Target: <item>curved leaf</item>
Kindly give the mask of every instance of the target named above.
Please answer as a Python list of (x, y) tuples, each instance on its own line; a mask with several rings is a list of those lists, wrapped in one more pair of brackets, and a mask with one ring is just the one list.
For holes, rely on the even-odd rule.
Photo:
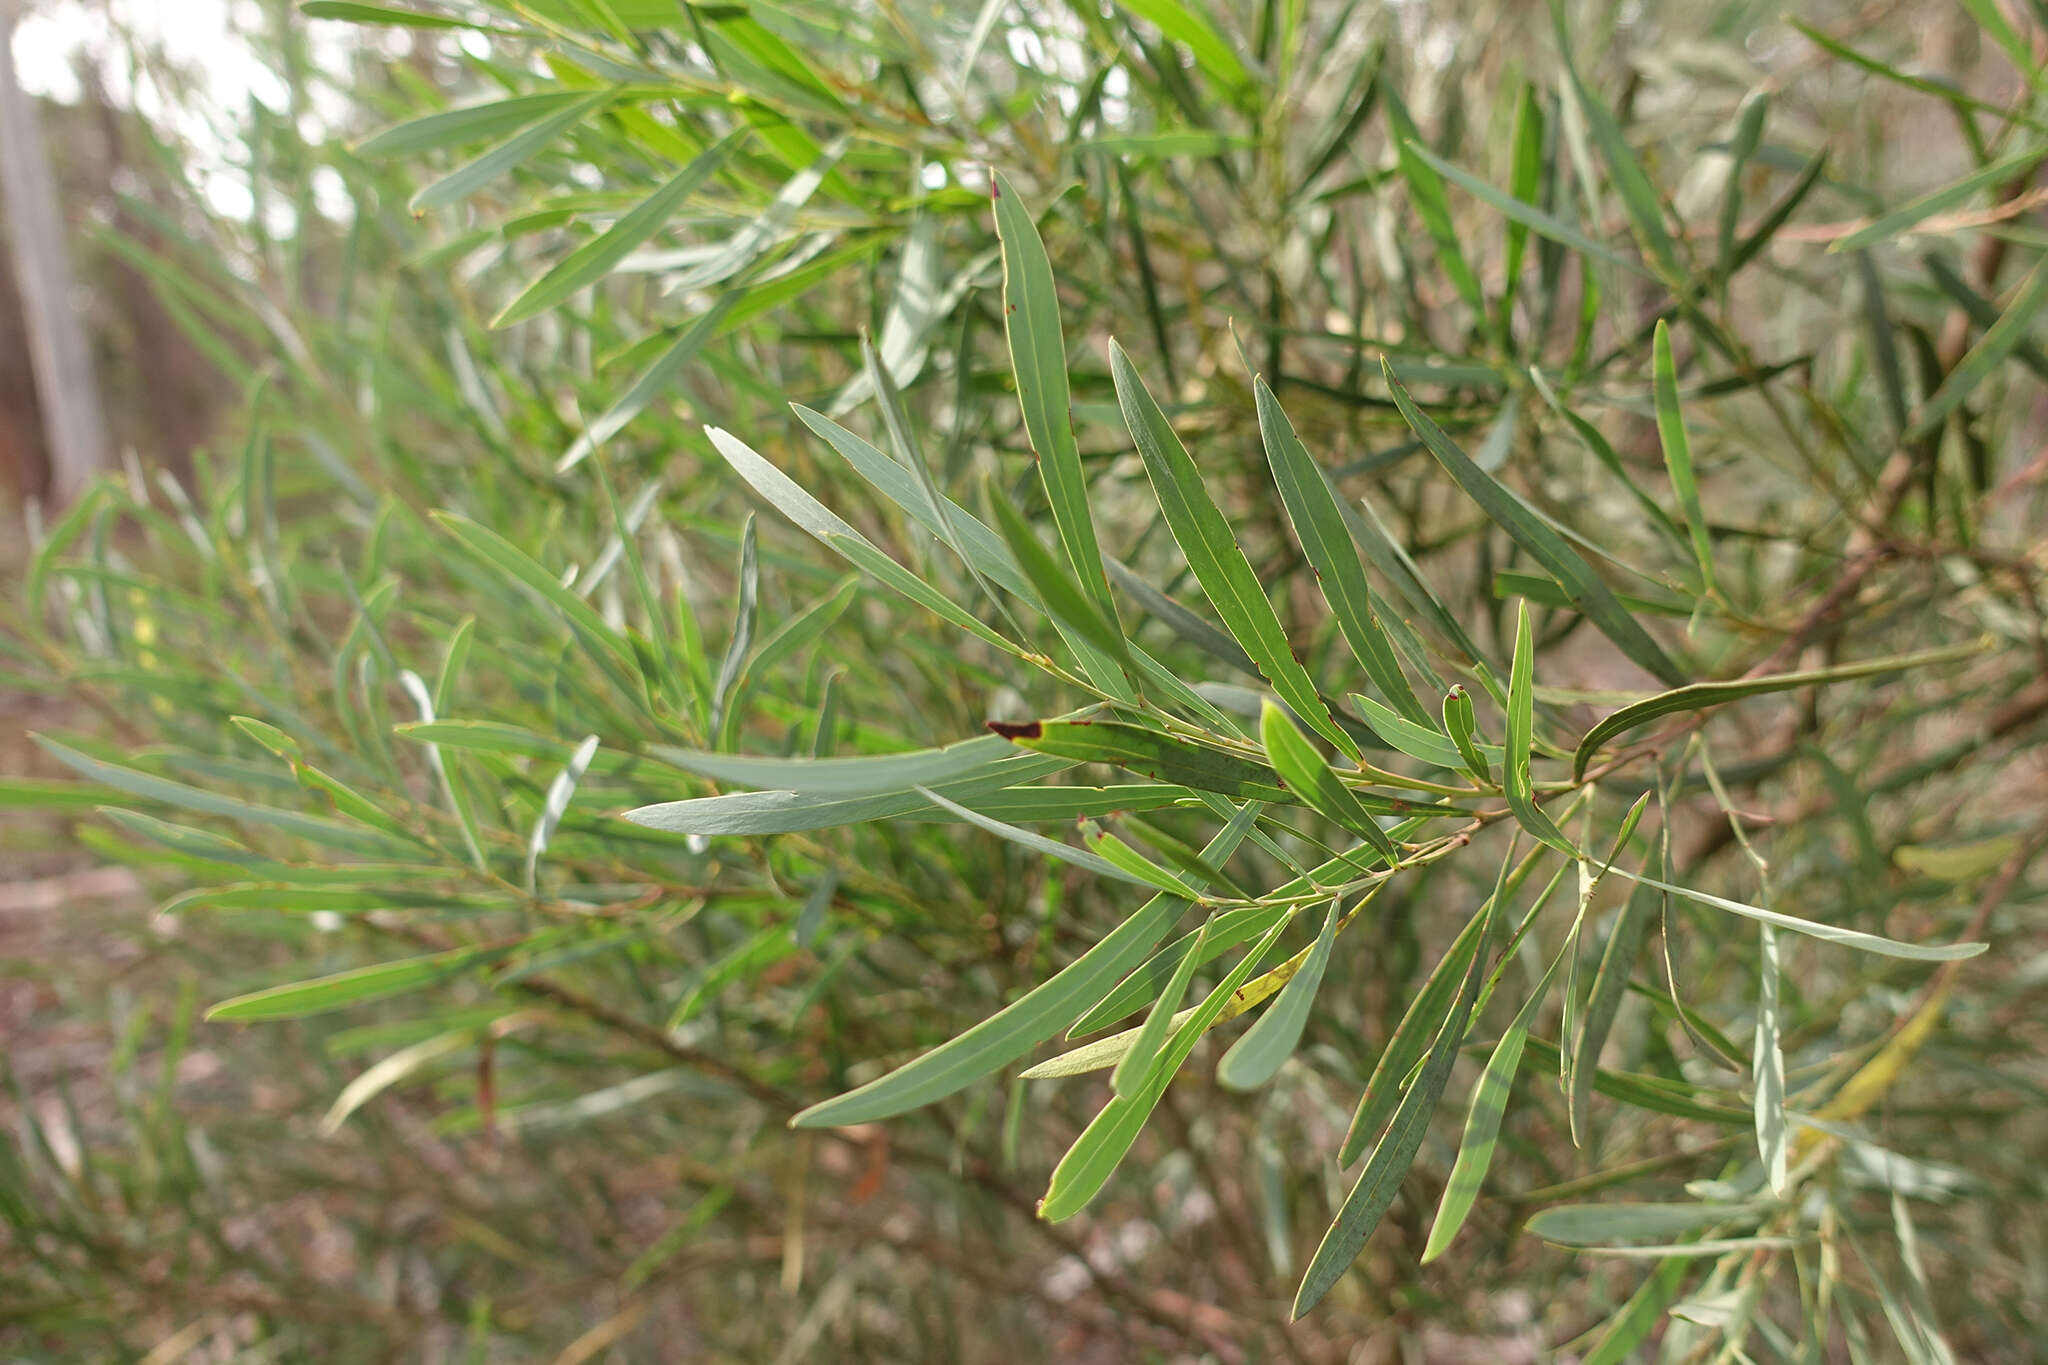
[(1234, 1090), (1253, 1090), (1270, 1080), (1293, 1052), (1302, 1033), (1327, 964), (1338, 923), (1339, 904), (1332, 902), (1323, 927), (1307, 959), (1260, 1018), (1224, 1055), (1217, 1068), (1217, 1083)]
[(1614, 737), (1668, 714), (1702, 710), (1748, 697), (1963, 660), (1982, 652), (1990, 643), (1986, 639), (1974, 643), (1823, 668), (1760, 677), (1695, 683), (1660, 693), (1617, 710), (1596, 723), (1581, 740), (1574, 755), (1574, 779), (1581, 778), (1595, 753)]
[(1404, 418), (1443, 467), (1490, 518), (1558, 580), (1582, 614), (1636, 663), (1670, 685), (1684, 685), (1687, 677), (1616, 599), (1609, 588), (1548, 523), (1534, 513), (1519, 497), (1477, 466), (1430, 418), (1421, 412), (1383, 357), (1383, 375)]
[(1110, 342), (1112, 376), (1124, 418), (1145, 465), (1168, 526), (1201, 587), (1231, 633), (1288, 705), (1322, 736), (1352, 758), (1361, 756), (1356, 743), (1333, 721), (1307, 673), (1289, 647), (1285, 631), (1229, 525), (1212, 500), (1200, 472), (1120, 345)]

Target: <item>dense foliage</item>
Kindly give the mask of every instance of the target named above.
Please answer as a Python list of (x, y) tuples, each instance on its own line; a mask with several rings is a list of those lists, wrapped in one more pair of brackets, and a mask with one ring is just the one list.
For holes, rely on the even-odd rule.
[[(312, 71), (295, 26), (275, 45), (298, 102), (331, 81), (375, 134), (345, 144), (266, 115), (251, 127), (252, 215), (130, 204), (164, 250), (114, 240), (248, 401), (244, 429), (182, 485), (134, 467), (50, 523), (25, 574), (11, 680), (87, 699), (104, 724), (39, 741), (70, 777), (8, 780), (8, 804), (77, 811), (76, 838), (161, 891), (156, 953), (189, 955), (192, 999), (133, 1012), (124, 1056), (162, 1051), (161, 1092), (126, 1081), (99, 1160), (64, 1159), (27, 1104), (0, 1183), (15, 1275), (0, 1310), (45, 1341), (119, 1322), (353, 1360), (419, 1342), (450, 1358), (980, 1359), (1040, 1354), (1338, 1360), (1412, 1332), (1601, 1361), (2031, 1358), (2047, 1261), (2035, 1023), (2045, 718), (2039, 315), (2048, 280), (2031, 176), (2048, 149), (2047, 14), (1958, 3), (1955, 73), (1922, 71), (1894, 31), (1822, 5), (1788, 25), (1747, 8), (1128, 3), (968, 10), (584, 0), (398, 8), (318, 0), (289, 20), (372, 25), (355, 73)], [(176, 1073), (194, 1039), (293, 1074), (298, 1100), (262, 1122), (199, 1123)], [(293, 1184), (319, 1186), (336, 1269), (256, 1212)]]

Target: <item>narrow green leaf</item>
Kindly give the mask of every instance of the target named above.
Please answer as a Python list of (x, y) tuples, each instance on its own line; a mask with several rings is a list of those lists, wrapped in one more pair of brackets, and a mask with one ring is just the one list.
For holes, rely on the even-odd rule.
[(1353, 759), (1360, 757), (1358, 746), (1332, 719), (1304, 668), (1291, 652), (1281, 623), (1228, 524), (1214, 504), (1196, 466), (1120, 345), (1110, 342), (1112, 374), (1123, 416), (1143, 459), (1167, 523), (1197, 579), (1221, 619), (1278, 694), (1312, 728)]
[(1152, 861), (1128, 843), (1092, 822), (1083, 822), (1082, 827), (1083, 843), (1089, 851), (1118, 867), (1152, 888), (1198, 900), (1201, 894), (1167, 869)]
[(1830, 244), (1830, 253), (1850, 252), (1880, 243), (1905, 233), (1920, 222), (1964, 203), (1980, 192), (2025, 175), (2048, 154), (2041, 145), (2031, 145), (2024, 150), (1987, 165), (1959, 179), (1912, 199)]
[(1022, 847), (1095, 874), (1153, 890), (1161, 889), (1147, 879), (1097, 855), (987, 816), (957, 803), (921, 784), (912, 790), (933, 804), (963, 820)]
[(1434, 154), (1420, 145), (1410, 145), (1413, 155), (1448, 180), (1469, 192), (1513, 222), (1523, 224), (1541, 236), (1576, 250), (1590, 259), (1604, 262), (1640, 275), (1649, 274), (1640, 263), (1589, 237), (1575, 227), (1545, 210), (1505, 192)]
[(1870, 56), (1830, 36), (1798, 18), (1788, 15), (1787, 22), (1809, 40), (1835, 58), (1908, 89), (1940, 99), (1959, 112), (1973, 110), (2003, 118), (2009, 118), (2038, 130), (2042, 125), (2020, 109), (1974, 97), (1942, 79), (1918, 76)]
[(1191, 980), (1210, 926), (1205, 922), (1198, 934), (1195, 949), (1185, 956), (1166, 988), (1155, 1002), (1128, 1049), (1113, 1067), (1111, 1082), (1113, 1093), (1122, 1099), (1134, 1096), (1148, 1079), (1169, 1034), (1170, 1025)]
[[(999, 172), (990, 181), (1003, 264), (1005, 328), (1024, 425), (1069, 567), (1081, 588), (1112, 621), (1116, 616), (1090, 511), (1088, 485), (1073, 432), (1069, 383), (1057, 292), (1050, 262), (1033, 218), (1020, 196)], [(1123, 694), (1128, 686), (1103, 660), (1083, 660), (1092, 678), (1107, 690)]]
[[(446, 719), (427, 722), (400, 723), (392, 728), (395, 734), (413, 741), (479, 753), (563, 762), (575, 747), (571, 741), (501, 722)], [(636, 761), (624, 752), (601, 752), (592, 764), (596, 771), (620, 771)]]
[(744, 127), (729, 134), (701, 152), (673, 178), (619, 218), (604, 233), (581, 246), (534, 281), (493, 319), (491, 326), (502, 327), (536, 316), (606, 276), (630, 253), (663, 228), (696, 189), (722, 168), (729, 153), (748, 135)]
[(471, 28), (476, 26), (459, 18), (401, 9), (379, 4), (358, 3), (353, 0), (302, 0), (298, 11), (306, 18), (344, 21), (364, 25), (383, 25), (429, 29)]
[(1462, 1046), (1485, 967), (1484, 954), (1478, 950), (1487, 937), (1496, 913), (1497, 901), (1476, 917), (1470, 959), (1445, 1022), (1431, 1043), (1422, 1070), (1399, 1101), (1393, 1117), (1313, 1257), (1293, 1300), (1292, 1317), (1298, 1320), (1316, 1305), (1354, 1262), (1393, 1201), (1418, 1152)]
[(1168, 39), (1186, 46), (1200, 68), (1234, 94), (1253, 83), (1250, 71), (1209, 19), (1186, 0), (1117, 0), (1121, 7), (1158, 28)]
[(1627, 705), (1598, 721), (1581, 740), (1574, 755), (1574, 779), (1581, 778), (1596, 753), (1613, 738), (1665, 715), (1702, 710), (1748, 697), (1958, 661), (1983, 652), (1989, 641), (1980, 642), (1823, 668), (1753, 678), (1694, 683)]
[(1660, 317), (1654, 329), (1653, 364), (1657, 426), (1670, 480), (1678, 498), (1690, 537), (1705, 593), (1711, 596), (1717, 593), (1713, 569), (1711, 544), (1697, 486), (1687, 432), (1679, 406), (1676, 376), (1667, 324)]
[(1128, 1150), (1196, 1043), (1284, 931), (1288, 918), (1284, 916), (1239, 960), (1189, 1017), (1176, 1028), (1140, 1088), (1128, 1096), (1116, 1095), (1102, 1108), (1056, 1166), (1039, 1207), (1039, 1216), (1056, 1223), (1080, 1211), (1095, 1197)]
[(1536, 365), (1526, 370), (1533, 385), (1545, 400), (1572, 428), (1581, 443), (1624, 488), (1654, 528), (1680, 553), (1685, 553), (1689, 543), (1686, 536), (1663, 508), (1636, 481), (1604, 435), (1591, 422), (1565, 406)]
[(1576, 859), (1580, 852), (1535, 801), (1531, 771), (1533, 744), (1533, 635), (1526, 601), (1518, 602), (1517, 627), (1506, 721), (1502, 790), (1517, 821), (1530, 835)]
[(659, 355), (634, 380), (621, 395), (581, 432), (557, 461), (554, 470), (559, 475), (575, 467), (633, 421), (667, 389), (676, 376), (684, 370), (725, 323), (742, 290), (733, 290), (722, 293), (711, 307), (680, 328)]
[(458, 514), (446, 511), (433, 511), (429, 518), (456, 538), (474, 557), (554, 608), (585, 637), (601, 646), (620, 667), (631, 670), (637, 666), (632, 654), (592, 606), (566, 588), (556, 576), (522, 550), (491, 529)]
[(1552, 0), (1551, 10), (1559, 47), (1576, 102), (1581, 110), (1636, 233), (1646, 252), (1675, 280), (1681, 272), (1675, 244), (1667, 225), (1661, 200), (1610, 109), (1592, 91), (1582, 78), (1572, 57), (1573, 46), (1565, 25), (1562, 0)]
[(1280, 707), (1268, 701), (1262, 711), (1260, 732), (1269, 760), (1288, 788), (1311, 809), (1363, 838), (1390, 867), (1399, 861), (1399, 852), (1379, 825)]
[(0, 810), (12, 809), (43, 812), (92, 809), (106, 804), (118, 795), (116, 789), (102, 784), (8, 776), (0, 778)]
[(24, 579), (23, 601), (27, 618), (40, 627), (45, 614), (48, 577), (68, 550), (94, 523), (113, 496), (113, 484), (101, 481), (92, 483), (47, 531), (30, 561)]
[(1141, 577), (1116, 558), (1105, 560), (1112, 581), (1135, 600), (1142, 610), (1158, 618), (1178, 636), (1219, 662), (1249, 677), (1258, 677), (1258, 668), (1230, 636)]
[[(1645, 1111), (1705, 1122), (1732, 1129), (1746, 1129), (1753, 1125), (1753, 1115), (1745, 1108), (1712, 1102), (1701, 1097), (1717, 1093), (1709, 1088), (1690, 1086), (1661, 1077), (1601, 1069), (1594, 1078), (1595, 1092)], [(1532, 1035), (1525, 1050), (1536, 1067), (1562, 1072), (1565, 1059), (1557, 1043)]]
[(416, 214), (462, 201), (493, 180), (512, 171), (612, 101), (617, 93), (609, 88), (584, 94), (412, 196), (410, 207)]
[(354, 149), (363, 156), (414, 157), (427, 152), (478, 141), (521, 129), (585, 97), (574, 90), (557, 90), (450, 109), (407, 120), (358, 143)]
[(1614, 868), (1620, 875), (1695, 902), (1790, 931), (1875, 954), (1915, 961), (1950, 961), (1967, 959), (1983, 953), (1989, 945), (1981, 942), (1965, 942), (1947, 945), (1925, 945), (1908, 943), (1876, 935), (1802, 919)]
[(1614, 597), (1610, 589), (1543, 519), (1535, 514), (1518, 496), (1476, 466), (1437, 425), (1417, 408), (1383, 357), (1383, 373), (1401, 413), (1435, 457), (1485, 513), (1563, 585), (1579, 611), (1636, 663), (1668, 684), (1682, 685), (1687, 677)]
[[(1369, 500), (1361, 497), (1355, 506), (1340, 502), (1347, 529), (1363, 554), (1388, 579), (1403, 600), (1475, 667), (1490, 693), (1504, 697), (1485, 655), (1422, 575), (1418, 567), (1388, 529)], [(1410, 668), (1415, 669), (1429, 687), (1441, 692), (1446, 685), (1430, 665), (1429, 656), (1412, 627), (1396, 613), (1381, 618)]]
[(1013, 559), (1031, 585), (1039, 603), (1066, 637), (1086, 642), (1129, 673), (1136, 673), (1123, 632), (1113, 613), (1107, 614), (1077, 586), (1040, 542), (1023, 515), (993, 487), (987, 487), (986, 499)]
[(1826, 166), (1828, 150), (1824, 147), (1809, 160), (1791, 187), (1765, 212), (1752, 229), (1738, 244), (1724, 271), (1724, 276), (1739, 272), (1775, 239), (1777, 233), (1820, 181)]
[(373, 855), (393, 852), (394, 844), (388, 835), (352, 824), (241, 800), (99, 759), (40, 734), (30, 734), (35, 743), (49, 755), (87, 779), (135, 797), (183, 809), (274, 827), (331, 848), (348, 849)]
[(1152, 778), (1236, 798), (1293, 803), (1298, 799), (1268, 766), (1139, 726), (1107, 721), (1046, 721), (1016, 723), (990, 722), (990, 730), (1019, 747), (1080, 762), (1110, 763)]
[(1271, 1079), (1294, 1051), (1304, 1029), (1329, 958), (1339, 918), (1339, 903), (1332, 901), (1322, 928), (1305, 962), (1290, 979), (1277, 998), (1242, 1037), (1218, 1061), (1217, 1082), (1228, 1089), (1243, 1091), (1255, 1090)]
[[(749, 835), (796, 832), (930, 813), (936, 808), (913, 789), (875, 794), (809, 794), (780, 789), (745, 792), (645, 806), (624, 812), (620, 818), (639, 825), (676, 834)], [(1071, 766), (1066, 760), (1034, 756), (1020, 757), (999, 764), (984, 774), (940, 785), (950, 798), (980, 804), (1011, 787), (1037, 780)], [(1067, 814), (1080, 814), (1095, 809), (1091, 788), (1050, 788), (1038, 793)], [(1068, 801), (1076, 803), (1071, 810), (1058, 804)], [(1170, 792), (1185, 793), (1185, 788), (1168, 788)]]
[[(971, 796), (975, 809), (988, 816), (1013, 823), (1051, 822), (1118, 817), (1170, 807), (1193, 808), (1199, 795), (1185, 787), (1168, 784), (1122, 784), (1106, 786), (1028, 786), (976, 791)], [(952, 817), (934, 807), (908, 811), (900, 818), (927, 823), (951, 823)]]
[[(1001, 538), (979, 519), (949, 499), (944, 500), (945, 524), (910, 471), (843, 427), (801, 405), (792, 405), (800, 419), (848, 461), (868, 482), (935, 535), (941, 535), (947, 522), (958, 532), (958, 552), (980, 573), (1040, 610), (1045, 610)], [(1188, 712), (1228, 733), (1233, 729), (1229, 721), (1157, 660), (1126, 640), (1128, 651), (1145, 683), (1156, 690), (1156, 696), (1187, 708)], [(1116, 684), (1103, 690), (1121, 698), (1129, 688), (1121, 671), (1078, 635), (1067, 639), (1092, 670), (1100, 670)]]
[[(1445, 731), (1450, 735), (1454, 755), (1477, 781), (1488, 787), (1495, 785), (1488, 759), (1489, 749), (1477, 743), (1477, 724), (1475, 708), (1470, 696), (1461, 684), (1452, 688), (1445, 694), (1442, 710)], [(1501, 761), (1504, 771), (1509, 761), (1506, 749), (1492, 749), (1491, 753)]]
[[(848, 1093), (806, 1108), (791, 1120), (792, 1127), (845, 1126), (887, 1118), (936, 1101), (1013, 1062), (1066, 1027), (1148, 954), (1157, 940), (1189, 907), (1184, 899), (1158, 895), (1064, 969), (1003, 1010), (911, 1062)], [(1254, 824), (1259, 807), (1254, 803), (1239, 810), (1203, 851), (1204, 861), (1225, 863)]]
[[(1269, 904), (1257, 904), (1218, 912), (1198, 956), (1206, 963), (1293, 915), (1292, 906), (1320, 889), (1322, 880), (1342, 875), (1351, 869), (1348, 860), (1334, 857), (1325, 865), (1268, 894)], [(1185, 955), (1195, 950), (1196, 934), (1190, 932), (1157, 951), (1072, 1025), (1068, 1037), (1085, 1035), (1131, 1014), (1154, 999)], [(1055, 1064), (1061, 1068), (1058, 1074), (1069, 1074), (1068, 1062), (1078, 1054), (1067, 1053), (1033, 1069), (1050, 1075)], [(1106, 1065), (1121, 1053), (1113, 1051), (1094, 1065)]]
[(715, 448), (743, 479), (798, 527), (901, 594), (945, 620), (1008, 654), (1020, 653), (1020, 647), (1007, 640), (888, 556), (743, 442), (717, 427), (705, 428)]
[(822, 148), (813, 160), (789, 178), (759, 213), (749, 216), (713, 256), (697, 263), (665, 284), (665, 292), (677, 293), (706, 288), (730, 280), (762, 258), (768, 250), (786, 237), (795, 216), (831, 176), (849, 145), (849, 137), (841, 136)]
[[(1971, 287), (1945, 259), (1933, 252), (1922, 255), (1921, 262), (1936, 286), (1967, 314), (1978, 327), (1987, 329), (1997, 324), (2002, 315), (1995, 304)], [(2038, 378), (2048, 381), (2048, 355), (2030, 341), (2022, 340), (2013, 350), (2013, 355)], [(1858, 258), (1868, 261), (1867, 255)]]
[(1608, 1321), (1607, 1329), (1583, 1361), (1583, 1365), (1624, 1365), (1635, 1357), (1636, 1350), (1663, 1319), (1667, 1308), (1676, 1298), (1690, 1271), (1689, 1260), (1673, 1257), (1660, 1265)]
[[(1003, 540), (983, 522), (949, 498), (939, 495), (944, 507), (936, 506), (918, 478), (904, 465), (832, 419), (800, 404), (790, 405), (795, 414), (812, 432), (825, 440), (865, 480), (932, 534), (951, 546), (976, 571), (1034, 607), (1044, 608)], [(957, 540), (949, 540), (945, 531), (950, 526)]]
[(1005, 606), (965, 548), (960, 531), (949, 511), (951, 504), (938, 485), (906, 409), (895, 379), (866, 331), (861, 332), (863, 371), (882, 411), (886, 429), (899, 463), (914, 473), (941, 540), (959, 556), (984, 597), (1010, 620)]
[[(1465, 925), (1411, 1001), (1375, 1065), (1337, 1156), (1340, 1167), (1352, 1163), (1381, 1131), (1400, 1103), (1403, 1085), (1439, 1033), (1474, 963), (1482, 960), (1486, 934), (1497, 908), (1498, 891)], [(1501, 877), (1503, 885), (1508, 871), (1504, 862)]]
[(1717, 224), (1716, 270), (1718, 278), (1725, 282), (1728, 276), (1743, 199), (1742, 180), (1759, 145), (1770, 105), (1770, 92), (1758, 88), (1745, 96), (1737, 111), (1735, 132), (1729, 140), (1728, 163)]
[(1719, 1226), (1752, 1222), (1770, 1209), (1769, 1203), (1641, 1203), (1564, 1205), (1543, 1210), (1528, 1219), (1525, 1230), (1560, 1246), (1589, 1247), (1648, 1240), (1667, 1243), (1686, 1234)]
[[(1647, 929), (1661, 901), (1651, 888), (1638, 884), (1620, 911), (1609, 934), (1584, 1006), (1577, 1038), (1573, 1043), (1568, 1099), (1570, 1132), (1576, 1136), (1590, 1132), (1590, 1108), (1601, 1056), (1629, 984)], [(1654, 872), (1660, 865), (1654, 852), (1649, 867)]]
[(1254, 392), (1262, 440), (1276, 484), (1298, 540), (1317, 577), (1318, 585), (1355, 657), (1388, 702), (1409, 721), (1426, 728), (1430, 720), (1418, 702), (1379, 621), (1358, 549), (1348, 534), (1340, 508), (1322, 468), (1310, 457), (1262, 376), (1254, 376)]
[(762, 678), (821, 638), (836, 622), (857, 595), (858, 577), (847, 577), (837, 588), (776, 628), (747, 659), (734, 682), (722, 725), (715, 736), (718, 747), (729, 752), (738, 743), (738, 731), (749, 697)]
[[(1164, 863), (1198, 884), (1219, 887), (1224, 894), (1243, 899), (1256, 899), (1254, 893), (1223, 868), (1204, 861), (1198, 848), (1170, 834), (1154, 822), (1140, 818), (1136, 812), (1124, 812), (1119, 820), (1120, 825), (1137, 835), (1139, 841)], [(1213, 793), (1201, 793), (1200, 797), (1210, 810), (1218, 812), (1232, 811), (1235, 807)]]
[(476, 965), (505, 955), (513, 949), (504, 946), (467, 948), (377, 964), (314, 979), (272, 987), (224, 1001), (205, 1011), (207, 1020), (262, 1021), (307, 1017), (398, 995), (438, 984)]
[(1485, 318), (1485, 303), (1480, 287), (1463, 251), (1446, 198), (1442, 178), (1433, 167), (1416, 154), (1421, 137), (1403, 101), (1390, 87), (1382, 94), (1397, 155), (1397, 165), (1409, 188), (1410, 202), (1435, 245), (1443, 271), (1476, 318)]
[(704, 967), (669, 1015), (665, 1028), (672, 1032), (687, 1024), (733, 982), (752, 976), (796, 951), (796, 945), (779, 924), (757, 931), (719, 958)]
[[(799, 50), (741, 6), (711, 8), (691, 12), (709, 21), (693, 30), (708, 45), (724, 70), (739, 68), (745, 71), (745, 85), (755, 86), (782, 99), (792, 99), (832, 115), (844, 114), (845, 104)], [(676, 23), (677, 13), (673, 0), (610, 0), (623, 16), (632, 10), (633, 27), (653, 29)], [(750, 112), (766, 113), (749, 105)]]
[(1350, 699), (1370, 729), (1384, 742), (1398, 751), (1435, 766), (1452, 770), (1460, 769), (1464, 761), (1456, 745), (1432, 726), (1419, 725), (1405, 719), (1372, 698), (1353, 693)]
[(1909, 442), (1923, 439), (1938, 431), (1949, 415), (2028, 338), (2048, 298), (2048, 261), (2037, 263), (2018, 288), (2013, 299), (1998, 320), (1979, 339), (1947, 375), (1937, 390), (1921, 405), (1904, 437)]
[[(1534, 83), (1524, 81), (1518, 95), (1511, 134), (1512, 166), (1508, 195), (1519, 202), (1532, 203), (1541, 191), (1545, 119)], [(1503, 288), (1499, 304), (1497, 332), (1504, 347), (1511, 345), (1513, 311), (1518, 292), (1529, 224), (1511, 217), (1505, 228), (1503, 252)]]
[(1554, 959), (1493, 1050), (1472, 1096), (1455, 1164), (1444, 1189), (1421, 1259), (1424, 1265), (1436, 1260), (1450, 1246), (1466, 1219), (1487, 1174), (1514, 1081), (1533, 1024), (1559, 968), (1571, 950), (1569, 946)]

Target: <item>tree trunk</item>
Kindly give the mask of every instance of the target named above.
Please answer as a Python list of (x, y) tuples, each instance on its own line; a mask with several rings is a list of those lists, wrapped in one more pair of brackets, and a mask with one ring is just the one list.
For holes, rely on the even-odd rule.
[(54, 509), (68, 504), (107, 463), (107, 440), (95, 372), (83, 324), (76, 307), (76, 292), (58, 197), (34, 99), (21, 90), (17, 80), (11, 44), (19, 0), (0, 0), (0, 189), (4, 191), (13, 266), (19, 286), (50, 463), (50, 499)]

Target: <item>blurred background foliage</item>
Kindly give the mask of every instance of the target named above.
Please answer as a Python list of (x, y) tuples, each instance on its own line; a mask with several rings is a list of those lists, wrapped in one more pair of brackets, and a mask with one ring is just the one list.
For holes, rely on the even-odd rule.
[[(7, 1123), (0, 1168), (0, 1341), (18, 1359), (1100, 1360), (2039, 1359), (2048, 1279), (2038, 1014), (2043, 786), (2041, 199), (2045, 16), (2032, 3), (1564, 5), (1508, 3), (679, 4), (672, 0), (531, 0), (509, 4), (244, 6), (247, 37), (276, 87), (238, 112), (229, 156), (104, 94), (50, 112), (124, 467), (67, 510), (25, 503), (1, 650)], [(848, 572), (752, 498), (700, 429), (728, 428), (951, 600), (979, 603), (973, 577), (802, 427), (793, 400), (890, 444), (860, 350), (866, 330), (937, 481), (970, 507), (980, 484), (1042, 513), (1008, 354), (991, 170), (1030, 206), (1058, 280), (1082, 467), (1131, 635), (1190, 676), (1247, 684), (1173, 604), (1200, 602), (1118, 421), (1106, 347), (1114, 336), (1163, 401), (1310, 670), (1341, 691), (1349, 663), (1268, 479), (1243, 350), (1343, 493), (1370, 502), (1480, 657), (1505, 676), (1518, 596), (1536, 605), (1537, 697), (1557, 737), (1658, 686), (1437, 466), (1395, 406), (1380, 357), (1473, 457), (1589, 553), (1690, 679), (1812, 667), (1992, 637), (1969, 662), (1745, 703), (1715, 720), (1714, 776), (1672, 754), (1663, 856), (1689, 886), (1754, 898), (1745, 825), (1780, 909), (1912, 940), (1988, 939), (1993, 951), (1952, 973), (1784, 938), (1779, 1029), (1787, 1083), (1817, 1113), (1852, 1075), (1881, 1077), (1807, 1194), (1810, 1238), (1713, 1257), (1586, 1256), (1522, 1230), (1549, 1204), (1681, 1201), (1743, 1180), (1760, 957), (1747, 927), (1674, 906), (1648, 934), (1604, 1055), (1615, 1080), (1575, 1143), (1567, 1098), (1530, 1063), (1463, 1239), (1419, 1266), (1469, 1090), (1514, 1007), (1493, 1006), (1384, 1225), (1321, 1310), (1286, 1328), (1294, 1282), (1347, 1184), (1332, 1158), (1372, 1064), (1499, 865), (1451, 858), (1393, 881), (1367, 934), (1341, 938), (1294, 1064), (1249, 1096), (1190, 1066), (1096, 1205), (1068, 1223), (1033, 1217), (1049, 1171), (1103, 1099), (1100, 1083), (992, 1077), (887, 1126), (788, 1131), (789, 1116), (954, 1035), (1040, 982), (1130, 914), (1134, 891), (937, 817), (712, 841), (619, 822), (620, 810), (717, 792), (654, 746), (819, 757), (930, 747), (1074, 705), (1076, 694)], [(1667, 319), (1699, 492), (1666, 495), (1651, 338)], [(104, 55), (175, 95), (185, 74), (139, 40)], [(33, 446), (32, 394), (7, 393), (13, 442)], [(1598, 802), (1603, 847), (1643, 775)], [(1200, 844), (1200, 819), (1164, 811), (1160, 833)], [(1701, 584), (1692, 527), (1711, 537), (1717, 584)], [(1572, 71), (1635, 159), (1617, 160)], [(1567, 1033), (1547, 1008), (1531, 1054)], [(1601, 888), (1600, 938), (1627, 896)]]

